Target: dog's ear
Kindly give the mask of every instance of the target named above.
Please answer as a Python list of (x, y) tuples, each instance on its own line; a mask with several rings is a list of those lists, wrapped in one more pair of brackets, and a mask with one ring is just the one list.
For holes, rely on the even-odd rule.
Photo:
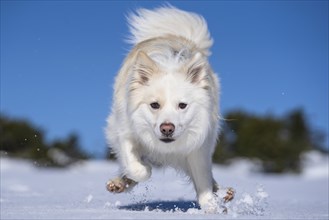
[(192, 83), (197, 84), (204, 80), (207, 76), (207, 70), (208, 66), (207, 61), (203, 57), (201, 53), (197, 52), (198, 53), (194, 54), (187, 66), (187, 71), (186, 69), (187, 75), (187, 79)]
[(144, 52), (140, 51), (137, 55), (136, 62), (134, 67), (135, 73), (135, 80), (137, 80), (140, 84), (144, 85), (148, 82), (150, 78), (157, 70), (157, 66), (155, 62)]

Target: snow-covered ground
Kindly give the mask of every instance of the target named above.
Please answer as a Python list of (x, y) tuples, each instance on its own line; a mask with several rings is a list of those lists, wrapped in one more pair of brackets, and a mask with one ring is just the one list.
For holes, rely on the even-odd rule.
[(154, 169), (151, 180), (137, 186), (129, 193), (113, 195), (106, 191), (105, 184), (108, 179), (116, 175), (117, 166), (116, 162), (102, 161), (89, 161), (78, 164), (66, 169), (37, 168), (28, 162), (6, 158), (1, 158), (1, 193), (0, 197), (1, 213), (0, 219), (230, 219), (234, 218), (239, 219), (328, 219), (328, 156), (319, 155), (316, 151), (306, 155), (304, 161), (305, 169), (301, 175), (288, 174), (282, 175), (266, 175), (253, 172), (253, 164), (245, 160), (239, 160), (229, 166), (214, 166), (214, 176), (221, 185), (234, 187), (236, 191), (236, 197), (228, 206), (228, 214), (205, 214), (195, 206), (195, 194), (191, 184), (187, 183), (185, 178), (171, 169)]

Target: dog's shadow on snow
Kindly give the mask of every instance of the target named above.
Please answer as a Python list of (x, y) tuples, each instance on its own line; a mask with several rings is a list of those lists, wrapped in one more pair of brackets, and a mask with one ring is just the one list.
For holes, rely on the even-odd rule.
[(150, 211), (154, 210), (166, 212), (169, 211), (173, 212), (177, 211), (186, 212), (188, 209), (192, 208), (196, 209), (200, 209), (200, 207), (196, 201), (153, 201), (149, 202), (140, 202), (135, 204), (131, 204), (122, 206), (119, 206), (119, 210), (120, 209), (135, 211), (143, 211), (147, 210)]

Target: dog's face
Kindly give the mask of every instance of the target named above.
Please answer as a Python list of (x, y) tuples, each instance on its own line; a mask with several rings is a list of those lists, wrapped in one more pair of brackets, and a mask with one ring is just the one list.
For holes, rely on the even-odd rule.
[(194, 142), (203, 137), (199, 129), (208, 130), (203, 126), (207, 126), (209, 119), (209, 114), (207, 109), (210, 104), (208, 92), (207, 64), (202, 58), (200, 54), (196, 54), (188, 60), (165, 66), (156, 62), (143, 52), (140, 52), (137, 56), (136, 63), (133, 70), (133, 77), (129, 88), (130, 92), (130, 102), (131, 106), (129, 108), (137, 135), (141, 137), (144, 142), (153, 143), (159, 141), (162, 143), (170, 144), (182, 139)]

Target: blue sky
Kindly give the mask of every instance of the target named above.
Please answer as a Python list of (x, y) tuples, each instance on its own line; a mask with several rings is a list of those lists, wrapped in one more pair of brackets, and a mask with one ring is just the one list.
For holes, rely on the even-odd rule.
[[(1, 112), (11, 117), (28, 119), (46, 132), (48, 140), (65, 137), (73, 131), (79, 135), (83, 147), (93, 154), (100, 156), (106, 151), (103, 129), (111, 105), (113, 79), (130, 47), (124, 40), (128, 34), (125, 16), (128, 12), (141, 7), (152, 8), (160, 6), (163, 2), (147, 1), (5, 1), (1, 0)], [(221, 113), (234, 109), (241, 109), (262, 115), (269, 114), (280, 116), (294, 108), (303, 108), (311, 125), (316, 129), (322, 129), (328, 137), (328, 1), (166, 1), (179, 8), (199, 13), (206, 18), (214, 43), (210, 62), (222, 81)]]

